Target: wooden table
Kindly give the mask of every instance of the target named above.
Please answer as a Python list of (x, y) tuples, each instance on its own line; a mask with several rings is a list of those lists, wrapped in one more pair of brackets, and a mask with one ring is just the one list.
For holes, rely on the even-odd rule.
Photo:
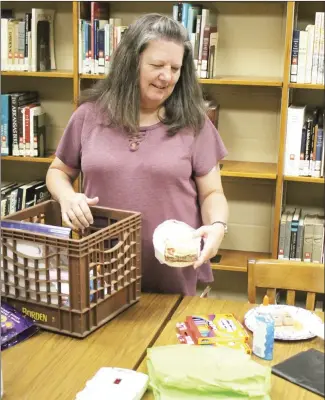
[(145, 355), (146, 348), (154, 343), (162, 328), (169, 319), (179, 304), (181, 297), (177, 295), (142, 294), (140, 301), (85, 339), (77, 339), (44, 331), (29, 339), (11, 348), (5, 350), (1, 353), (4, 384), (4, 400), (73, 400), (77, 392), (85, 386), (86, 381), (92, 377), (101, 367), (108, 366), (136, 369)]
[[(247, 311), (255, 305), (243, 302), (225, 301), (208, 298), (190, 297), (185, 297), (182, 301), (172, 317), (165, 327), (154, 345), (157, 346), (172, 344), (177, 344), (176, 333), (175, 328), (176, 322), (184, 321), (186, 316), (199, 313), (205, 314), (212, 313), (233, 313), (239, 321), (243, 323), (244, 316)], [(284, 342), (276, 341), (274, 348), (274, 356), (271, 362), (259, 359), (253, 355), (252, 358), (256, 361), (264, 365), (274, 365), (302, 351), (313, 348), (324, 352), (324, 341), (318, 337), (310, 340), (293, 342)], [(272, 374), (271, 382), (272, 386), (271, 391), (271, 396), (272, 400), (319, 400), (321, 397)], [(147, 373), (145, 358), (137, 370)], [(151, 400), (154, 398), (152, 393), (149, 389), (142, 400)], [(320, 313), (321, 318), (324, 320), (324, 313)]]

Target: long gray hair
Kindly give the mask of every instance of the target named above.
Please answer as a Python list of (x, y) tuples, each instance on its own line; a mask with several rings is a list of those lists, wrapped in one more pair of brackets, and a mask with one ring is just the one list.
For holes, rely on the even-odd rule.
[(167, 126), (168, 134), (173, 135), (185, 127), (190, 128), (196, 135), (204, 124), (205, 116), (205, 108), (201, 88), (197, 79), (193, 58), (192, 47), (186, 29), (178, 22), (169, 17), (152, 12), (141, 17), (127, 28), (111, 60), (110, 71), (105, 79), (97, 82), (93, 87), (84, 91), (80, 97), (79, 104), (89, 101), (97, 102), (100, 110), (105, 114), (109, 125), (122, 128), (128, 133), (137, 133), (139, 129), (140, 101), (139, 68), (141, 54), (152, 40), (168, 40), (184, 46), (183, 62), (179, 79), (172, 93), (163, 104), (165, 108), (165, 116), (160, 120)]

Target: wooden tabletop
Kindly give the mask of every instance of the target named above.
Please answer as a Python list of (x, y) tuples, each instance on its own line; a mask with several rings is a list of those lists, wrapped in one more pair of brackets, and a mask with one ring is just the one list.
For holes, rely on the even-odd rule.
[[(175, 330), (176, 322), (180, 322), (184, 321), (186, 316), (199, 313), (203, 314), (214, 313), (233, 313), (239, 321), (243, 323), (244, 316), (247, 311), (255, 305), (243, 302), (226, 301), (209, 298), (189, 297), (185, 297), (182, 301), (171, 319), (165, 327), (154, 345), (155, 346), (174, 344), (178, 343)], [(286, 342), (276, 341), (274, 346), (273, 361), (265, 361), (253, 355), (252, 358), (256, 361), (264, 365), (274, 365), (302, 351), (313, 348), (324, 352), (324, 341), (318, 337), (310, 340), (291, 342)], [(271, 396), (272, 400), (319, 400), (321, 397), (272, 374), (271, 383)], [(147, 373), (145, 358), (137, 370)], [(149, 389), (142, 400), (151, 400), (154, 398), (152, 393)], [(324, 320), (324, 313), (319, 313), (320, 317)]]
[(11, 348), (5, 350), (1, 353), (4, 384), (4, 400), (73, 400), (77, 392), (83, 389), (87, 380), (91, 378), (101, 367), (108, 366), (136, 369), (145, 355), (146, 348), (154, 343), (162, 328), (172, 315), (180, 301), (180, 296), (174, 295), (142, 294), (141, 300), (85, 339), (77, 339), (44, 331), (25, 341)]

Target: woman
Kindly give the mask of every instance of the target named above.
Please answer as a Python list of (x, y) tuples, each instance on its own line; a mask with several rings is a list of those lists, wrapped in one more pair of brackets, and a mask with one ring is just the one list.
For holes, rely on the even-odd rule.
[[(206, 115), (200, 87), (197, 81), (190, 42), (183, 26), (172, 19), (158, 14), (148, 14), (137, 20), (124, 34), (111, 62), (110, 74), (83, 95), (78, 108), (71, 117), (57, 149), (56, 156), (49, 169), (47, 176), (47, 185), (52, 195), (61, 205), (62, 217), (66, 224), (73, 228), (82, 229), (93, 222), (89, 206), (97, 205), (142, 212), (142, 291), (149, 291), (195, 295), (197, 281), (212, 282), (213, 278), (208, 260), (216, 254), (224, 235), (228, 216), (228, 208), (222, 187), (218, 163), (226, 154), (226, 150), (217, 131)], [(155, 259), (152, 241), (153, 230), (166, 219), (178, 219), (197, 229), (197, 234), (205, 238), (205, 244), (199, 260), (193, 266), (185, 268), (173, 268), (161, 264)], [(74, 192), (72, 184), (81, 170), (83, 174), (84, 194)]]

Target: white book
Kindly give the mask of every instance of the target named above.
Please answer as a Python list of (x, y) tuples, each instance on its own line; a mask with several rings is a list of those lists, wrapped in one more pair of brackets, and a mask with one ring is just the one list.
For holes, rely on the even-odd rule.
[(310, 84), (312, 79), (312, 71), (313, 51), (314, 42), (315, 30), (315, 25), (309, 25), (305, 28), (308, 33), (307, 46), (306, 65), (304, 83)]
[(321, 19), (320, 38), (319, 51), (318, 64), (317, 75), (317, 79), (316, 83), (319, 84), (324, 84), (324, 13), (321, 13)]
[(322, 13), (320, 12), (316, 12), (315, 17), (315, 29), (314, 42), (313, 51), (312, 72), (312, 84), (316, 84), (317, 82), (318, 63), (319, 55), (320, 37), (321, 33)]
[(300, 31), (299, 44), (298, 60), (297, 79), (297, 83), (305, 83), (305, 78), (306, 62), (307, 52), (308, 32), (306, 31)]
[(18, 60), (19, 66), (19, 70), (22, 71), (24, 70), (24, 57), (25, 37), (25, 21), (20, 21), (19, 24), (18, 31), (19, 29), (18, 36), (18, 56), (19, 62)]
[(104, 72), (106, 76), (109, 72), (110, 64), (110, 25), (107, 23), (104, 28), (105, 34), (105, 46), (104, 50), (105, 56), (105, 63)]
[(1, 70), (3, 71), (7, 71), (8, 67), (8, 19), (4, 18), (1, 18)]
[(19, 21), (15, 20), (17, 21), (14, 21), (14, 55), (13, 66), (13, 70), (17, 71), (20, 69), (19, 66)]
[(291, 105), (288, 109), (287, 119), (286, 142), (285, 149), (284, 172), (285, 175), (294, 176), (299, 176), (300, 155), (301, 145), (302, 131), (305, 118), (306, 110), (306, 106), (295, 106)]
[(79, 74), (82, 73), (83, 69), (83, 63), (84, 47), (85, 43), (84, 42), (83, 31), (84, 27), (83, 20), (81, 19), (79, 19), (78, 30), (78, 45), (79, 63), (78, 72)]
[(202, 9), (202, 13), (200, 30), (199, 49), (198, 60), (198, 64), (201, 65), (202, 59), (203, 45), (204, 29), (206, 25), (209, 25), (210, 15), (210, 10), (208, 9)]

